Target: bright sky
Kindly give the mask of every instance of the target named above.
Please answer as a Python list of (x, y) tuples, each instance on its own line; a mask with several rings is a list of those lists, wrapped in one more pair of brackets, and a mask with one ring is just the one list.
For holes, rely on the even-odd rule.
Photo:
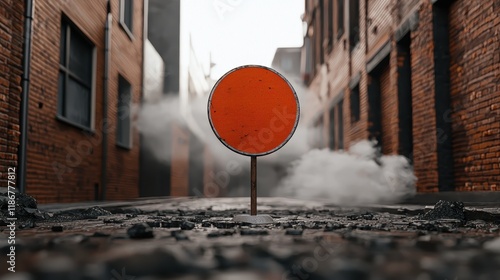
[(217, 79), (225, 73), (235, 67), (247, 64), (258, 64), (267, 66), (271, 64), (276, 48), (281, 47), (297, 47), (302, 46), (303, 39), (302, 22), (300, 18), (304, 11), (304, 0), (181, 0), (181, 32), (185, 35), (190, 33), (196, 54), (200, 61), (208, 68), (208, 59), (211, 52), (213, 62), (217, 64), (212, 70), (212, 78)]

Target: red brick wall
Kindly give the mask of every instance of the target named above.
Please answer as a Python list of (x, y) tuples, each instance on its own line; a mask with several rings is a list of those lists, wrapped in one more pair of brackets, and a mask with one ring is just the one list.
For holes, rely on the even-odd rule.
[(189, 133), (185, 129), (176, 124), (172, 124), (172, 144), (171, 148), (172, 154), (171, 177), (171, 187), (170, 196), (185, 196), (189, 195), (189, 145), (190, 137)]
[[(119, 0), (112, 0), (113, 26), (111, 52), (111, 60), (109, 94), (109, 104), (108, 115), (112, 123), (116, 123), (117, 116), (118, 84), (118, 75), (123, 76), (132, 86), (134, 104), (140, 104), (142, 88), (142, 68), (143, 38), (143, 1), (134, 1), (133, 38), (130, 38), (124, 31), (119, 22)], [(122, 199), (139, 197), (139, 135), (135, 129), (133, 129), (132, 149), (128, 150), (116, 147), (116, 133), (109, 134), (108, 149), (108, 186), (107, 199)]]
[(418, 180), (417, 185), (418, 191), (427, 192), (438, 191), (437, 155), (435, 119), (434, 100), (434, 85), (433, 40), (432, 11), (432, 4), (428, 1), (422, 1), (419, 11), (419, 22), (417, 30), (413, 31), (411, 35), (412, 67), (412, 93), (413, 115), (414, 170)]
[(452, 123), (455, 183), (459, 190), (500, 190), (500, 39), (500, 1), (489, 1), (472, 0), (468, 1), (457, 1), (450, 6), (450, 45), (451, 65), (450, 74), (452, 105), (452, 112), (449, 116)]
[[(106, 1), (38, 1), (35, 6), (35, 20), (33, 30), (33, 47), (29, 109), (29, 115), (27, 192), (42, 202), (63, 202), (94, 200), (95, 185), (101, 187), (102, 141), (104, 53), (104, 29), (106, 18)], [(142, 1), (135, 1), (133, 39), (131, 40), (119, 25), (119, 0), (112, 0), (113, 23), (110, 70), (109, 75), (108, 115), (110, 127), (108, 138), (108, 174), (106, 199), (134, 198), (138, 196), (138, 135), (134, 133), (132, 150), (119, 148), (115, 145), (116, 103), (118, 91), (118, 74), (124, 76), (132, 86), (134, 103), (140, 100), (141, 83), (142, 47)], [(65, 122), (56, 119), (58, 90), (57, 85), (57, 77), (59, 69), (60, 26), (63, 13), (92, 41), (96, 48), (95, 101), (95, 134), (89, 134)]]
[(367, 29), (367, 48), (370, 55), (374, 51), (381, 47), (389, 37), (391, 30), (392, 25), (393, 17), (391, 13), (392, 8), (391, 5), (392, 0), (368, 0), (368, 9), (367, 16), (368, 14)]
[(19, 117), (20, 111), (22, 68), (22, 56), (24, 28), (23, 29), (24, 17), (24, 1), (7, 0), (0, 2), (0, 136), (0, 184), (3, 188), (7, 186), (7, 177), (8, 167), (17, 167), (17, 155), (20, 137)]
[[(437, 136), (435, 104), (433, 25), (433, 5), (430, 0), (393, 1), (389, 0), (360, 0), (360, 45), (351, 52), (342, 50), (341, 42), (336, 42), (331, 53), (326, 59), (329, 65), (330, 100), (340, 89), (345, 89), (344, 106), (344, 115), (345, 147), (356, 140), (368, 138), (368, 97), (367, 87), (369, 78), (365, 68), (367, 64), (386, 42), (390, 41), (391, 47), (388, 67), (381, 76), (383, 152), (387, 154), (396, 154), (399, 148), (398, 99), (398, 58), (395, 33), (414, 11), (418, 13), (418, 23), (415, 29), (410, 32), (411, 40), (411, 53), (413, 121), (413, 152), (415, 173), (418, 178), (417, 187), (420, 192), (438, 192)], [(452, 122), (452, 138), (454, 160), (455, 186), (456, 190), (499, 190), (500, 174), (500, 83), (500, 40), (498, 35), (500, 28), (500, 0), (484, 2), (479, 0), (471, 1), (455, 0), (450, 8), (450, 46), (451, 62), (450, 71), (451, 93), (451, 113), (445, 117)], [(350, 106), (348, 82), (360, 72), (360, 120), (353, 124), (350, 119)], [(318, 94), (320, 75), (317, 73), (310, 85), (311, 92)], [(325, 118), (324, 130), (328, 129), (328, 118)], [(347, 32), (348, 30), (348, 13), (345, 14)], [(327, 105), (322, 109), (326, 113)], [(306, 11), (306, 17), (310, 11)]]

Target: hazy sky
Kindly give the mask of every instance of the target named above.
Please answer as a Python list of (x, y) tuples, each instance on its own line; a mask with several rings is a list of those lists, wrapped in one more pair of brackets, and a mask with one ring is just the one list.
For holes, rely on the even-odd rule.
[(209, 53), (213, 54), (212, 59), (216, 64), (212, 71), (212, 78), (217, 79), (232, 68), (247, 64), (257, 64), (270, 66), (276, 47), (298, 47), (302, 45), (302, 22), (300, 18), (304, 11), (304, 0), (181, 0), (181, 31), (183, 35), (191, 34), (192, 41), (196, 54), (201, 62), (208, 68)]

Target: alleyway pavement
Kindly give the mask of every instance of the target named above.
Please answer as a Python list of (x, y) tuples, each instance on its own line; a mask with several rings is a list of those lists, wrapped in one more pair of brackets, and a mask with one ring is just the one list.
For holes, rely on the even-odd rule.
[[(121, 202), (45, 205), (39, 205), (30, 197), (18, 194), (16, 240), (16, 273), (11, 273), (5, 268), (0, 273), (3, 279), (117, 279), (239, 279), (406, 279), (427, 280), (440, 279), (500, 279), (500, 212), (498, 208), (468, 208), (459, 202), (441, 201), (434, 205), (376, 205), (361, 207), (339, 207), (328, 203), (279, 198), (258, 198), (258, 214), (270, 214), (276, 223), (265, 225), (254, 225), (232, 222), (233, 215), (249, 213), (249, 198), (155, 198)], [(2, 268), (7, 261), (10, 246), (7, 241), (9, 232), (6, 216), (6, 199), (1, 199), (2, 230), (0, 242)]]

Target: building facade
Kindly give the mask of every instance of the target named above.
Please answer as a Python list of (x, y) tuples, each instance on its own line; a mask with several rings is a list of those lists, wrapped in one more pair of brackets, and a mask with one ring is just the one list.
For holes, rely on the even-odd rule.
[(305, 0), (306, 10), (303, 20), (307, 25), (303, 50), (302, 77), (309, 88), (321, 101), (321, 105), (311, 109), (308, 122), (322, 128), (321, 146), (333, 149), (344, 149), (354, 142), (363, 139), (376, 139), (383, 154), (401, 154), (410, 159), (418, 178), (417, 187), (419, 192), (456, 191), (494, 191), (500, 189), (500, 41), (500, 1), (430, 0), (395, 1), (391, 0)]
[[(193, 50), (188, 29), (182, 16), (182, 4), (180, 0), (165, 1), (161, 0), (150, 0), (148, 12), (148, 39), (156, 50), (164, 66), (162, 96), (153, 102), (169, 102), (170, 107), (175, 107), (170, 114), (165, 115), (172, 120), (161, 120), (160, 122), (165, 124), (165, 134), (158, 140), (158, 135), (142, 133), (140, 182), (142, 187), (140, 196), (186, 196), (191, 195), (204, 196), (208, 173), (211, 169), (210, 153), (203, 142), (204, 135), (192, 113), (192, 104), (208, 94), (209, 86), (203, 66), (198, 60)], [(163, 145), (158, 145), (157, 141), (162, 141)], [(160, 153), (167, 156), (158, 157)]]
[(6, 187), (8, 178), (9, 168), (17, 168), (18, 152), (20, 141), (20, 119), (19, 121), (22, 87), (22, 68), (24, 33), (24, 1), (12, 1), (0, 1), (0, 136), (0, 183), (2, 187)]
[(132, 125), (131, 105), (140, 102), (142, 89), (143, 64), (144, 1), (120, 0), (94, 1), (36, 1), (33, 20), (31, 67), (25, 70), (30, 71), (27, 158), (26, 192), (42, 202), (70, 202), (75, 201), (125, 199), (139, 197), (139, 137)]

